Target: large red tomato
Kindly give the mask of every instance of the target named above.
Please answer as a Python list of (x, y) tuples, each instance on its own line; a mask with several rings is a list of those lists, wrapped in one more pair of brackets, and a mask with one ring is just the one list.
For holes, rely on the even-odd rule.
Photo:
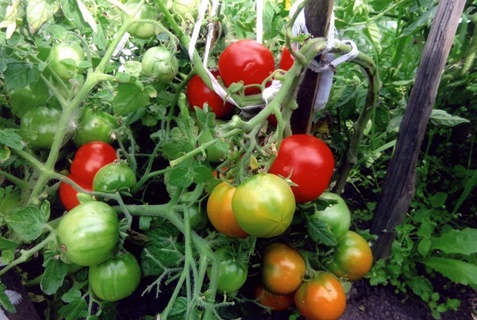
[(78, 149), (71, 164), (70, 171), (77, 179), (87, 183), (92, 184), (94, 177), (98, 170), (104, 166), (117, 160), (116, 150), (110, 145), (104, 142), (96, 141), (85, 144)]
[(281, 69), (287, 71), (291, 68), (294, 63), (294, 59), (289, 50), (287, 47), (283, 47), (282, 52), (279, 63), (279, 69)]
[[(226, 47), (220, 56), (218, 62), (219, 73), (227, 87), (233, 83), (237, 83), (242, 81), (244, 85), (261, 84), (275, 69), (274, 57), (270, 50), (263, 45), (253, 40), (247, 39), (243, 39), (235, 42)], [(244, 91), (246, 95), (260, 93), (259, 88), (250, 88)]]
[(297, 203), (301, 203), (314, 200), (322, 194), (328, 186), (334, 170), (334, 158), (332, 152), (324, 142), (313, 136), (305, 134), (296, 134), (283, 139), (280, 145), (277, 156), (268, 172), (288, 178), (297, 186), (291, 186)]
[[(189, 81), (187, 88), (187, 92), (186, 92), (189, 104), (191, 108), (195, 107), (203, 108), (204, 104), (207, 103), (218, 119), (219, 118), (224, 117), (230, 115), (235, 109), (234, 105), (224, 101), (219, 95), (208, 87), (197, 74)], [(216, 77), (220, 74), (216, 69), (210, 72)]]

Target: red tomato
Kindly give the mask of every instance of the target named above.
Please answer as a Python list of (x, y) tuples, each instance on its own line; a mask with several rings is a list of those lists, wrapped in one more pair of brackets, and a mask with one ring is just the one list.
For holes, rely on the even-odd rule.
[(279, 69), (281, 69), (287, 71), (291, 68), (294, 62), (294, 59), (289, 50), (287, 47), (283, 47), (281, 57), (279, 63)]
[(344, 313), (346, 306), (346, 294), (340, 282), (333, 274), (326, 272), (319, 272), (315, 277), (309, 280), (305, 280), (296, 291), (294, 297), (295, 304), (298, 310), (303, 317), (308, 320), (332, 320), (337, 319)]
[(98, 170), (104, 166), (117, 160), (116, 150), (106, 142), (96, 141), (85, 144), (78, 149), (72, 162), (70, 169), (71, 173), (80, 180), (86, 183), (92, 184), (94, 177)]
[[(192, 109), (196, 106), (196, 107), (203, 108), (205, 103), (207, 103), (218, 119), (232, 114), (235, 108), (234, 105), (224, 101), (219, 95), (212, 90), (207, 87), (207, 86), (197, 74), (189, 81), (187, 88), (186, 94), (188, 99), (189, 104)], [(216, 77), (220, 74), (216, 69), (210, 72)]]
[(262, 284), (258, 284), (256, 287), (254, 292), (256, 300), (262, 305), (270, 308), (275, 311), (282, 311), (287, 309), (293, 305), (294, 293), (287, 294), (283, 295), (275, 294), (268, 291)]
[(291, 186), (297, 203), (301, 203), (314, 200), (322, 194), (328, 186), (334, 170), (334, 158), (332, 152), (326, 144), (317, 138), (313, 136), (305, 134), (296, 134), (283, 139), (279, 147), (278, 153), (276, 158), (272, 164), (269, 172), (284, 177), (290, 178), (293, 183), (298, 186)]
[[(243, 82), (244, 85), (261, 84), (275, 69), (274, 57), (270, 50), (263, 45), (253, 40), (247, 39), (243, 39), (235, 42), (226, 47), (218, 59), (218, 65), (219, 71), (224, 83), (227, 87), (234, 83)], [(244, 91), (247, 95), (260, 93), (260, 89), (256, 88), (250, 88)]]
[[(80, 204), (80, 203), (77, 197), (78, 191), (71, 185), (62, 181), (59, 188), (59, 194), (60, 200), (66, 210), (70, 210)], [(74, 181), (81, 187), (87, 191), (92, 191), (92, 183), (89, 184), (80, 180), (70, 173), (67, 177)]]

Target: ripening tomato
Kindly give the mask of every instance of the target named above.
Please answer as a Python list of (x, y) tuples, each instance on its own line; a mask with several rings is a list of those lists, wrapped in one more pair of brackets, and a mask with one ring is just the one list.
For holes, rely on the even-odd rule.
[(81, 181), (92, 184), (96, 173), (104, 166), (117, 160), (116, 150), (110, 145), (101, 141), (93, 141), (81, 146), (76, 152), (70, 167), (71, 173)]
[(137, 181), (136, 175), (133, 169), (130, 168), (127, 164), (114, 162), (106, 165), (99, 169), (95, 175), (93, 181), (93, 190), (99, 192), (113, 193), (124, 190), (129, 191), (136, 185)]
[(314, 200), (322, 194), (328, 186), (334, 170), (334, 158), (332, 152), (324, 142), (313, 136), (305, 134), (296, 134), (283, 139), (279, 147), (277, 156), (271, 166), (269, 172), (280, 176), (289, 178), (296, 186), (291, 186), (297, 203), (301, 203)]
[(274, 311), (282, 311), (287, 309), (293, 305), (294, 299), (294, 293), (284, 294), (285, 295), (276, 294), (272, 293), (265, 288), (262, 284), (258, 284), (255, 288), (254, 294), (257, 301), (262, 305), (270, 308)]
[[(202, 80), (199, 75), (196, 75), (189, 81), (186, 92), (189, 105), (192, 109), (195, 107), (203, 108), (206, 103), (210, 108), (217, 118), (220, 118), (228, 116), (234, 112), (235, 108), (231, 103), (225, 101), (215, 92), (208, 87)], [(220, 73), (216, 70), (212, 70), (211, 72), (216, 78)]]
[[(244, 85), (261, 84), (275, 69), (275, 64), (273, 55), (267, 47), (253, 40), (247, 39), (242, 39), (228, 45), (219, 57), (218, 62), (219, 73), (227, 87), (234, 83), (243, 82)], [(248, 95), (261, 93), (259, 88), (248, 88), (244, 93)]]
[(236, 187), (224, 181), (217, 185), (210, 194), (207, 203), (207, 214), (210, 221), (216, 230), (231, 237), (246, 237), (248, 235), (238, 224), (232, 209), (232, 198), (236, 190)]
[[(234, 252), (232, 247), (222, 247), (217, 249), (214, 253), (219, 263), (219, 271), (217, 285), (217, 290), (220, 292), (232, 293), (238, 291), (244, 284), (246, 280), (248, 275), (248, 271), (247, 264), (243, 261), (234, 256)], [(211, 267), (207, 270), (209, 279), (211, 278)]]
[(263, 285), (271, 292), (275, 294), (286, 294), (293, 293), (301, 283), (305, 275), (306, 269), (305, 260), (297, 250), (283, 243), (273, 243), (265, 248), (262, 260), (262, 270), (261, 272)]
[(292, 66), (294, 62), (294, 59), (289, 50), (286, 46), (284, 47), (283, 47), (279, 63), (279, 69), (281, 69), (285, 71), (288, 71)]
[(349, 229), (351, 221), (351, 214), (349, 209), (346, 203), (342, 197), (337, 194), (329, 192), (325, 192), (318, 198), (320, 199), (337, 201), (337, 204), (332, 204), (324, 209), (325, 210), (317, 211), (309, 218), (314, 219), (318, 219), (326, 223), (335, 237), (336, 241), (339, 241), (345, 236)]
[(111, 207), (105, 203), (96, 201), (88, 201), (80, 204), (65, 214), (62, 218), (58, 226), (58, 238), (62, 250), (70, 262), (83, 266), (91, 266), (102, 262), (110, 258), (113, 254), (119, 240), (119, 221), (117, 215)]
[(346, 306), (346, 295), (343, 287), (339, 280), (332, 274), (328, 272), (319, 272), (311, 279), (303, 281), (295, 293), (294, 298), (295, 304), (300, 314), (307, 320), (334, 320), (339, 318), (344, 313)]
[(352, 282), (360, 279), (369, 272), (372, 266), (373, 258), (371, 249), (367, 241), (362, 236), (357, 233), (349, 230), (344, 237), (338, 243), (336, 247), (331, 261), (325, 265), (326, 269), (339, 277), (344, 277)]
[(233, 195), (232, 202), (233, 213), (240, 227), (246, 232), (252, 236), (268, 238), (280, 235), (290, 226), (294, 215), (295, 207), (295, 201), (292, 190), (285, 180), (273, 174), (261, 173), (250, 177), (239, 185)]
[[(80, 203), (77, 197), (78, 192), (73, 186), (65, 182), (61, 182), (59, 188), (59, 194), (60, 200), (66, 210), (70, 210), (80, 204)], [(86, 191), (92, 191), (92, 185), (88, 183), (82, 181), (70, 173), (67, 177), (75, 182)]]

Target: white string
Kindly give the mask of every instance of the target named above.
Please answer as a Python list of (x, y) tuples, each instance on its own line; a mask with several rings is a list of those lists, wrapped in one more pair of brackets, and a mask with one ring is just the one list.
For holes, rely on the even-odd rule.
[(193, 60), (193, 56), (200, 32), (200, 30), (207, 8), (209, 1), (210, 0), (202, 0), (199, 7), (198, 18), (194, 26), (193, 32), (191, 36), (191, 40), (189, 44), (188, 52), (190, 60)]
[(211, 46), (214, 35), (215, 26), (213, 20), (212, 20), (216, 15), (219, 5), (219, 0), (212, 0), (212, 6), (209, 15), (208, 31), (206, 41), (205, 51), (203, 61), (203, 65), (206, 69)]
[(256, 21), (256, 35), (257, 33), (256, 41), (261, 44), (263, 43), (263, 17), (264, 5), (263, 0), (257, 0), (256, 3), (257, 16)]

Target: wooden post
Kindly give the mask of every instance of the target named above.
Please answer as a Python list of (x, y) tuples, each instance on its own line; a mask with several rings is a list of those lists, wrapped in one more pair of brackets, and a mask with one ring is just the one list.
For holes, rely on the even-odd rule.
[(392, 243), (395, 238), (395, 227), (403, 221), (415, 192), (415, 185), (416, 165), (420, 149), (435, 100), (442, 73), (451, 48), (457, 27), (465, 5), (466, 0), (441, 0), (428, 37), (407, 106), (397, 139), (395, 151), (390, 163), (383, 187), (381, 197), (377, 205), (371, 231), (379, 237), (373, 248), (373, 252), (376, 259), (384, 258), (388, 256), (391, 250)]
[[(299, 89), (297, 99), (298, 109), (293, 112), (291, 119), (291, 127), (294, 134), (303, 133), (309, 133), (311, 128), (311, 124), (313, 117), (313, 105), (318, 87), (319, 83), (319, 74), (310, 70), (306, 70)], [(307, 2), (305, 9), (306, 25), (308, 30), (313, 37), (327, 37), (331, 15), (333, 10), (333, 0), (313, 0)], [(321, 55), (316, 58), (321, 60)]]

